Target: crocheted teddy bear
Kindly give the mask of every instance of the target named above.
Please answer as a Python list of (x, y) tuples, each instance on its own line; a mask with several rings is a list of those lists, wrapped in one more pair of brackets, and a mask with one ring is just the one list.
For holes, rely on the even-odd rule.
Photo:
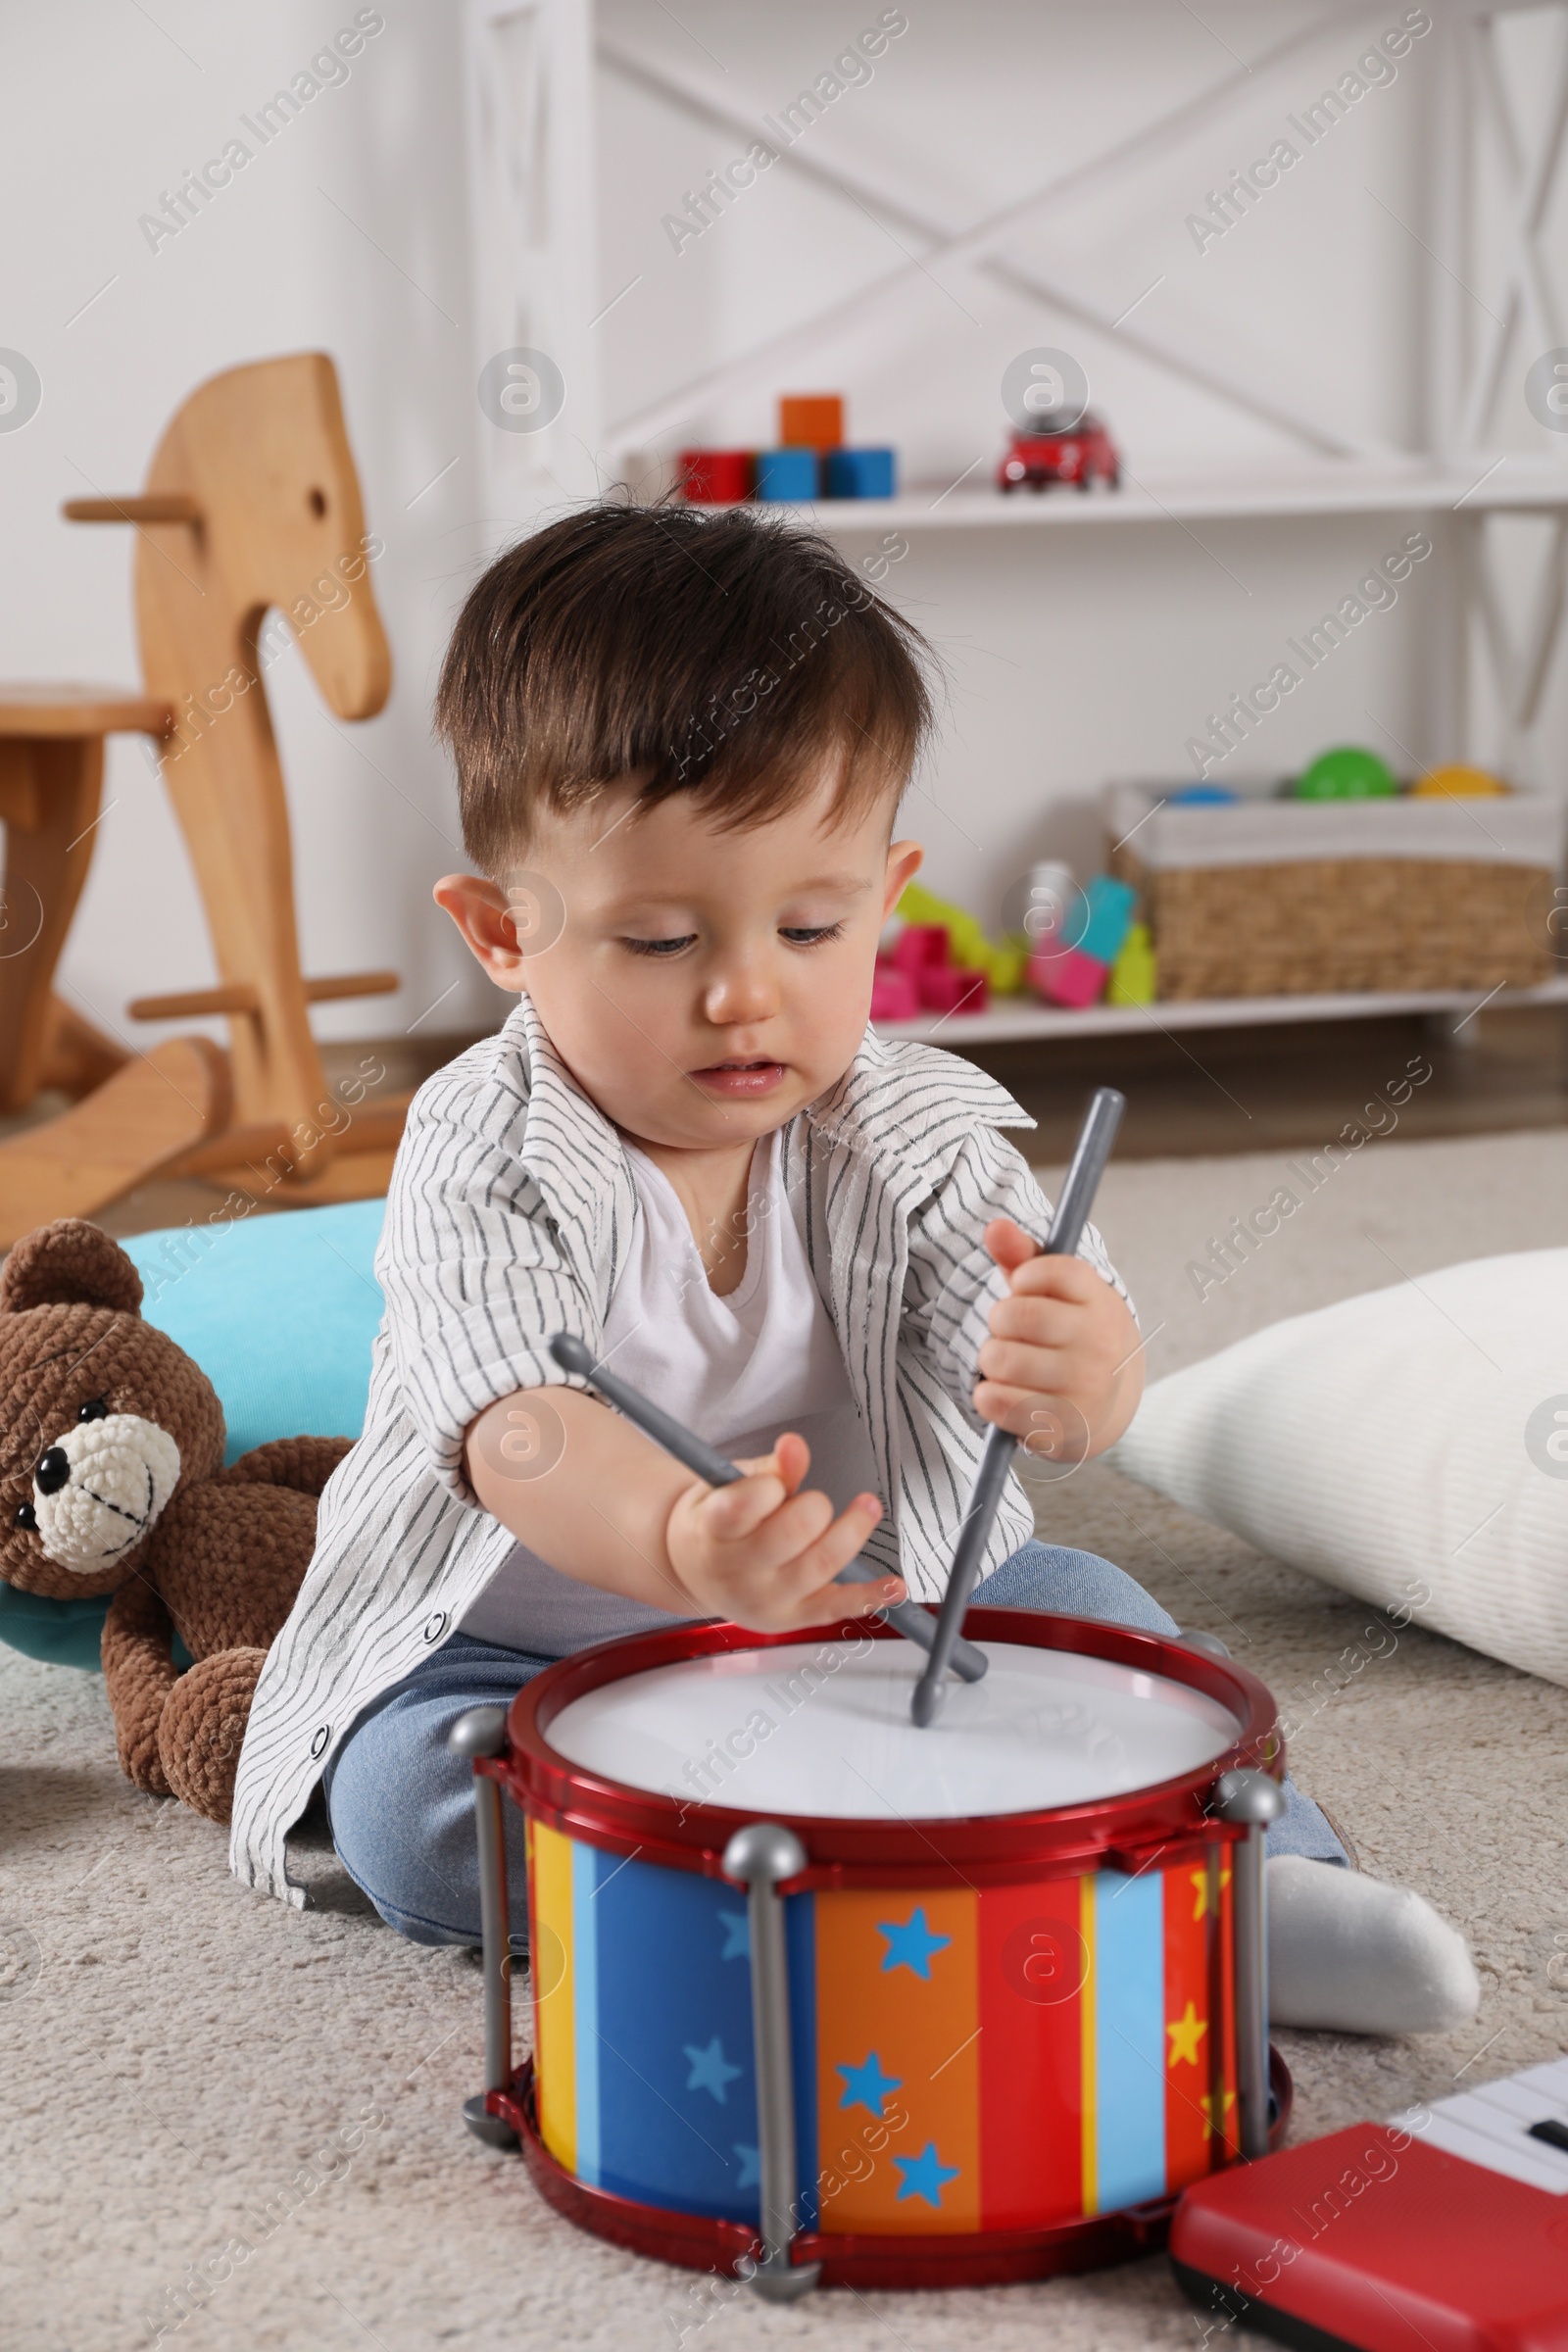
[[(25, 1592), (59, 1597), (115, 1594), (103, 1631), (102, 1655), (122, 1769), (139, 1788), (176, 1797), (210, 1819), (227, 1821), (244, 1724), (267, 1650), (286, 1619), (314, 1550), (318, 1496), (352, 1441), (305, 1436), (263, 1445), (224, 1469), (223, 1412), (210, 1381), (169, 1336), (140, 1317), (142, 1281), (127, 1254), (91, 1223), (67, 1218), (38, 1228), (14, 1246), (0, 1272), (0, 1579)], [(175, 1633), (195, 1663), (181, 1673), (172, 1657)]]

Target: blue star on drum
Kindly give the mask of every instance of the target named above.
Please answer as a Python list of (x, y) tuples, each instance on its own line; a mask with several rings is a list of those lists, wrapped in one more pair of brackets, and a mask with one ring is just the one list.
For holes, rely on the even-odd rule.
[(751, 1955), (750, 1925), (747, 1912), (725, 1909), (719, 1911), (718, 1918), (725, 1937), (719, 1956), (721, 1960), (749, 1960)]
[(857, 2105), (864, 2106), (878, 2121), (883, 2117), (887, 2095), (901, 2087), (902, 2079), (884, 2073), (877, 2052), (871, 2051), (859, 2066), (838, 2063), (835, 2070), (844, 2080), (845, 2088), (839, 2103), (844, 2110)]
[(928, 1926), (924, 1908), (916, 1905), (907, 1921), (901, 1924), (890, 1922), (878, 1923), (877, 1933), (887, 1939), (888, 1949), (882, 1963), (884, 1973), (899, 1967), (907, 1967), (921, 1980), (930, 1981), (932, 1956), (952, 1945), (952, 1936), (933, 1934)]
[(928, 2141), (919, 2156), (895, 2156), (893, 2161), (903, 2177), (896, 2196), (900, 2203), (915, 2195), (921, 2198), (940, 2211), (943, 2191), (947, 2183), (959, 2178), (959, 2167), (943, 2167), (934, 2141)]
[(686, 2043), (682, 2049), (692, 2069), (685, 2088), (689, 2091), (700, 2089), (708, 2091), (721, 2104), (727, 2104), (727, 2083), (741, 2079), (745, 2070), (725, 2060), (721, 2038), (716, 2035), (702, 2049)]

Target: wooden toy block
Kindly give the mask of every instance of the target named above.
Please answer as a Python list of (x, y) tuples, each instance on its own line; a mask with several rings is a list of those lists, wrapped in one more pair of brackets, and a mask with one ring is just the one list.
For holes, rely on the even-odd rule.
[(958, 967), (928, 964), (918, 972), (917, 983), (923, 1009), (944, 1014), (984, 1011), (989, 998), (989, 985), (984, 974)]
[(886, 958), (880, 957), (876, 961), (869, 1017), (874, 1022), (909, 1020), (917, 1017), (921, 1008), (921, 999), (915, 976)]
[(1007, 935), (999, 943), (993, 943), (978, 920), (965, 909), (913, 882), (906, 886), (898, 903), (898, 913), (911, 926), (938, 927), (946, 931), (949, 945), (947, 960), (961, 967), (984, 972), (994, 995), (1020, 994), (1025, 982), (1030, 942), (1021, 935)]
[(752, 452), (743, 450), (690, 449), (681, 452), (677, 461), (677, 477), (686, 503), (721, 505), (742, 502), (752, 494), (756, 466)]
[(1130, 926), (1125, 940), (1111, 967), (1105, 1001), (1112, 1005), (1130, 1006), (1153, 1004), (1157, 993), (1157, 962), (1148, 927), (1139, 921)]
[(896, 454), (892, 448), (833, 448), (826, 452), (824, 464), (825, 493), (830, 498), (890, 499), (896, 495)]
[(1076, 948), (1032, 956), (1029, 967), (1030, 983), (1042, 998), (1064, 1007), (1080, 1009), (1096, 1003), (1103, 990), (1109, 969), (1107, 964)]
[(763, 503), (807, 503), (816, 499), (819, 487), (819, 461), (814, 449), (803, 446), (792, 446), (759, 453), (756, 462), (756, 496)]
[(1131, 886), (1103, 875), (1093, 878), (1085, 888), (1083, 913), (1073, 925), (1072, 947), (1080, 953), (1107, 966), (1113, 963), (1126, 938), (1137, 903), (1137, 893)]
[(834, 448), (842, 443), (844, 431), (844, 400), (841, 394), (784, 395), (779, 400), (779, 441), (782, 446), (823, 450)]
[(951, 940), (947, 927), (939, 923), (906, 922), (893, 948), (891, 960), (898, 969), (916, 975), (928, 967), (946, 966), (951, 960)]
[(948, 941), (947, 955), (939, 960), (948, 960), (971, 969), (985, 970), (991, 947), (978, 920), (958, 906), (938, 896), (916, 881), (906, 886), (898, 903), (897, 911), (907, 927), (943, 931)]
[(1022, 993), (1026, 985), (1028, 964), (1032, 945), (1023, 934), (1008, 934), (993, 951), (987, 973), (993, 993), (999, 996), (1015, 996)]

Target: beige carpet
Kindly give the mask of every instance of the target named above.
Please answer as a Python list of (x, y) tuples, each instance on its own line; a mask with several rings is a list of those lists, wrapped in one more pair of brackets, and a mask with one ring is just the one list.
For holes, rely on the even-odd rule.
[[(129, 1790), (117, 1774), (101, 1683), (0, 1656), (0, 2308), (7, 2346), (93, 2352), (177, 2340), (181, 2352), (282, 2346), (319, 2352), (573, 2345), (625, 2349), (831, 2344), (845, 2352), (958, 2352), (1049, 2342), (1060, 2352), (1195, 2344), (1195, 2326), (1160, 2258), (1082, 2280), (942, 2295), (825, 2295), (776, 2312), (582, 2236), (536, 2200), (517, 2159), (480, 2149), (461, 2128), (458, 2105), (478, 2081), (480, 1988), (470, 1961), (406, 1946), (368, 1913), (318, 1838), (305, 1859), (319, 1906), (299, 1917), (227, 1880), (220, 1832)], [(1486, 1984), (1481, 2018), (1458, 2036), (1408, 2041), (1281, 2035), (1298, 2082), (1298, 2133), (1313, 2133), (1560, 2053), (1568, 2033), (1568, 1894), (1563, 1891), (1568, 1693), (1413, 1631), (1311, 1716), (1293, 1750), (1296, 1772), (1350, 1831), (1368, 1867), (1418, 1886), (1467, 1931)], [(1111, 1173), (1101, 1218), (1143, 1308), (1155, 1372), (1186, 1362), (1279, 1315), (1489, 1251), (1568, 1241), (1568, 1134), (1374, 1147), (1333, 1180), (1246, 1269), (1200, 1304), (1183, 1268), (1230, 1217), (1267, 1199), (1280, 1175), (1274, 1158), (1139, 1164)], [(1144, 1580), (1185, 1623), (1220, 1632), (1284, 1699), (1309, 1686), (1358, 1638), (1365, 1610), (1099, 1470), (1041, 1492), (1042, 1532), (1101, 1548)]]

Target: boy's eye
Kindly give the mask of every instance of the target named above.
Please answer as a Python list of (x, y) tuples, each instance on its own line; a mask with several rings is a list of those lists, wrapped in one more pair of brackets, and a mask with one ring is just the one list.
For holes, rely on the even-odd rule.
[(836, 939), (841, 935), (844, 927), (842, 920), (829, 925), (806, 928), (798, 927), (781, 928), (780, 936), (792, 945), (812, 946)]
[(697, 935), (689, 934), (677, 937), (651, 939), (627, 938), (622, 942), (633, 955), (654, 957), (671, 957), (693, 944)]

